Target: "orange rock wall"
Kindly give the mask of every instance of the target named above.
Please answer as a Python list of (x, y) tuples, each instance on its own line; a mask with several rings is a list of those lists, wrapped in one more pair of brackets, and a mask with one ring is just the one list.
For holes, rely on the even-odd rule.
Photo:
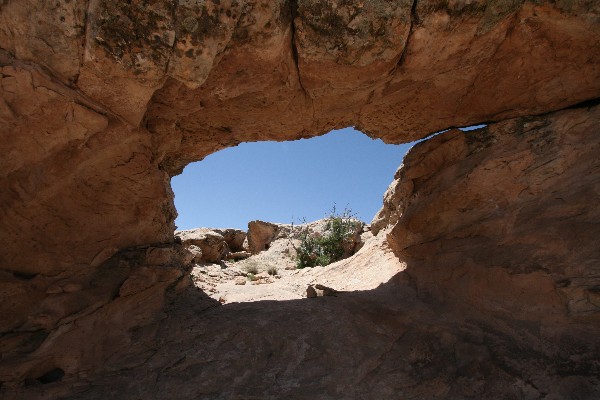
[[(472, 299), (492, 289), (486, 281), (493, 277), (511, 287), (496, 286), (499, 312), (520, 313), (543, 296), (544, 311), (567, 307), (567, 316), (596, 315), (597, 287), (588, 275), (598, 257), (589, 243), (595, 242), (597, 210), (596, 109), (553, 115), (543, 115), (600, 97), (600, 11), (597, 1), (509, 1), (441, 2), (432, 0), (351, 2), (230, 0), (113, 2), (105, 0), (50, 2), (6, 0), (0, 4), (0, 298), (2, 364), (0, 382), (20, 383), (55, 365), (50, 343), (81, 340), (62, 335), (68, 325), (76, 337), (79, 318), (113, 318), (118, 332), (126, 332), (138, 323), (130, 317), (131, 310), (159, 318), (158, 310), (185, 275), (186, 258), (172, 245), (175, 214), (169, 180), (188, 164), (220, 149), (246, 141), (299, 139), (351, 125), (390, 143), (409, 142), (445, 128), (505, 120), (471, 136), (452, 133), (426, 142), (429, 172), (424, 187), (410, 189), (412, 220), (403, 214), (390, 236), (400, 256), (428, 266), (414, 275), (418, 286), (440, 298), (465, 300), (464, 292), (471, 293), (470, 304), (488, 310), (497, 306)], [(66, 373), (78, 373), (91, 361), (72, 347)], [(471, 235), (480, 240), (462, 253), (446, 248)], [(153, 299), (118, 307), (121, 292)], [(110, 350), (99, 345), (95, 360), (105, 360)], [(513, 309), (507, 303), (520, 290), (525, 294)], [(510, 118), (534, 116), (536, 127)], [(425, 189), (431, 198), (426, 203), (413, 195)], [(457, 277), (464, 271), (474, 272), (467, 282)], [(435, 198), (452, 181), (454, 188)], [(553, 249), (538, 250), (537, 240)]]

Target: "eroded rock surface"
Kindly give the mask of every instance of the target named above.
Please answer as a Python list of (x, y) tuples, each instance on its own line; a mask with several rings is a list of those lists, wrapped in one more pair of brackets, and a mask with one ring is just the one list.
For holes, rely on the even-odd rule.
[(559, 320), (562, 330), (568, 316), (572, 323), (587, 322), (594, 333), (600, 328), (598, 295), (599, 250), (595, 242), (583, 238), (600, 234), (600, 208), (596, 206), (600, 190), (600, 138), (598, 134), (600, 106), (595, 105), (543, 116), (513, 119), (475, 131), (450, 131), (417, 145), (410, 151), (386, 196), (385, 205), (376, 220), (386, 220), (393, 228), (387, 238), (400, 258), (410, 263), (409, 271), (420, 293), (427, 297), (457, 300), (488, 311), (527, 320)]
[(248, 250), (253, 253), (258, 253), (269, 248), (268, 247), (274, 239), (276, 239), (279, 234), (283, 233), (283, 237), (289, 234), (289, 228), (282, 231), (282, 227), (276, 224), (257, 220), (248, 223), (247, 246)]
[(221, 229), (200, 228), (190, 230), (176, 231), (175, 235), (186, 247), (195, 246), (199, 250), (192, 250), (196, 255), (197, 261), (211, 262), (216, 263), (226, 258), (232, 252), (239, 252), (243, 250), (243, 244), (246, 237), (246, 233), (240, 230), (234, 229)]
[[(106, 0), (58, 2), (6, 1), (0, 3), (0, 350), (0, 391), (5, 398), (104, 398), (163, 397), (177, 387), (179, 397), (256, 396), (339, 397), (447, 397), (598, 398), (598, 218), (598, 107), (586, 107), (556, 112), (600, 97), (600, 5), (594, 1), (382, 1), (349, 2), (232, 0), (111, 2)], [(489, 122), (488, 129), (467, 134), (452, 131), (426, 141), (411, 153), (386, 197), (385, 210), (374, 224), (407, 268), (387, 286), (344, 297), (324, 297), (309, 305), (297, 301), (260, 308), (219, 304), (198, 292), (187, 292), (193, 256), (173, 242), (175, 212), (168, 178), (214, 151), (246, 141), (298, 139), (353, 125), (391, 143), (407, 142), (446, 128)], [(365, 278), (391, 253), (366, 247), (356, 255)], [(266, 361), (239, 380), (239, 372), (258, 359)]]

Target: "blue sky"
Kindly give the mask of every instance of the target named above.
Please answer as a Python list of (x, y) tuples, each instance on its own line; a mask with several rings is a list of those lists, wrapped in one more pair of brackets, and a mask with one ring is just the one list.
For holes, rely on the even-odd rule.
[(266, 142), (246, 143), (214, 153), (202, 161), (188, 165), (182, 174), (171, 179), (175, 197), (175, 204), (179, 214), (176, 224), (180, 230), (198, 227), (213, 227), (246, 229), (249, 221), (257, 219), (273, 222), (287, 223), (296, 222), (304, 218), (311, 221), (324, 217), (335, 203), (340, 212), (346, 205), (353, 210), (359, 218), (369, 223), (382, 204), (383, 195), (411, 145), (386, 145), (380, 140), (374, 140), (351, 128), (331, 132), (320, 137), (289, 142)]
[[(173, 178), (171, 182), (175, 195), (175, 204), (179, 215), (176, 221), (177, 229), (187, 229), (201, 227), (246, 229), (248, 221), (257, 220), (284, 223), (298, 222), (302, 220), (313, 221), (324, 217), (335, 204), (340, 212), (347, 206), (362, 220), (369, 223), (382, 205), (383, 196), (404, 156), (413, 144), (391, 145), (370, 138), (352, 128), (344, 128), (320, 137), (289, 142), (265, 142), (243, 143), (238, 146), (222, 150), (186, 167), (182, 174)], [(471, 130), (484, 126), (480, 125), (462, 129)]]

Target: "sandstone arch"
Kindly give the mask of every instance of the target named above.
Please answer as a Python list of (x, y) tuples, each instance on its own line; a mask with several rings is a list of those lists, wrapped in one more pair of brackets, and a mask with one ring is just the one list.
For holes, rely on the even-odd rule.
[[(598, 251), (594, 245), (598, 223), (598, 107), (592, 102), (600, 96), (600, 11), (595, 1), (512, 1), (440, 2), (431, 0), (350, 2), (294, 1), (134, 1), (127, 3), (94, 0), (50, 3), (6, 1), (0, 7), (0, 149), (2, 306), (0, 310), (3, 356), (0, 374), (9, 390), (59, 367), (69, 376), (101, 369), (111, 358), (110, 343), (129, 343), (130, 333), (156, 319), (167, 300), (175, 299), (186, 283), (185, 259), (173, 241), (174, 210), (168, 177), (216, 150), (245, 141), (298, 139), (353, 124), (371, 136), (395, 143), (417, 140), (442, 129), (485, 122), (491, 126), (479, 136), (451, 134), (445, 139), (429, 140), (412, 172), (400, 172), (397, 193), (387, 197), (381, 224), (398, 221), (388, 237), (398, 256), (438, 267), (442, 261), (456, 267), (456, 256), (444, 248), (463, 234), (455, 212), (469, 209), (474, 231), (486, 238), (473, 247), (472, 265), (458, 267), (476, 276), (463, 287), (472, 295), (490, 275), (512, 286), (515, 273), (529, 274), (523, 292), (537, 302), (544, 294), (529, 288), (539, 285), (552, 291), (552, 307), (567, 338), (578, 337), (587, 357), (598, 353), (591, 340), (598, 331)], [(477, 177), (448, 173), (471, 162), (489, 163), (507, 177), (516, 174), (505, 154), (515, 148), (529, 161), (524, 179), (538, 179), (526, 206), (516, 194), (495, 204), (513, 217), (515, 232), (476, 217), (490, 212), (484, 198), (495, 197), (494, 186), (503, 188), (504, 180), (477, 195)], [(456, 275), (445, 276), (443, 285), (431, 270), (416, 268), (412, 284), (433, 290), (432, 298), (459, 303), (466, 297), (454, 285)], [(517, 270), (481, 272), (488, 260), (478, 252), (492, 247), (528, 260)], [(98, 339), (92, 355), (74, 348), (57, 355), (52, 343), (80, 343), (100, 319), (110, 334)], [(467, 208), (435, 198), (444, 178), (456, 180), (469, 196)], [(543, 230), (556, 219), (570, 238), (544, 247), (547, 257), (526, 243), (545, 241)], [(475, 306), (486, 312), (497, 306), (503, 319), (511, 315), (509, 292), (499, 292), (497, 302), (486, 295)], [(533, 167), (537, 162), (556, 165), (548, 182)], [(403, 221), (398, 212), (408, 205), (402, 196), (409, 196), (413, 219)], [(448, 211), (430, 221), (426, 208), (434, 206)], [(568, 206), (551, 202), (550, 183)], [(417, 194), (425, 189), (432, 203), (419, 203)], [(541, 206), (551, 210), (546, 219), (536, 213)], [(432, 222), (445, 229), (426, 231)], [(502, 240), (513, 240), (511, 246), (501, 247)], [(478, 170), (484, 180), (494, 176)], [(536, 221), (526, 230), (530, 216)], [(416, 247), (406, 246), (406, 236)]]

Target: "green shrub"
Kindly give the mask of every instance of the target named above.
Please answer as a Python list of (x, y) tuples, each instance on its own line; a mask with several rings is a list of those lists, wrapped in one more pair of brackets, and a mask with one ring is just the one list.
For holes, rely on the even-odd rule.
[(276, 267), (272, 266), (268, 268), (267, 273), (272, 276), (274, 276), (278, 274), (278, 271)]
[(307, 227), (301, 228), (297, 237), (300, 241), (300, 245), (295, 247), (296, 253), (296, 262), (297, 268), (313, 267), (318, 266), (325, 266), (343, 258), (345, 254), (347, 246), (351, 241), (354, 233), (359, 223), (350, 209), (345, 209), (343, 213), (337, 214), (334, 206), (326, 220), (325, 232), (321, 235), (312, 234)]
[(250, 264), (245, 267), (245, 269), (248, 274), (252, 274), (255, 275), (259, 273), (257, 266), (254, 264)]

